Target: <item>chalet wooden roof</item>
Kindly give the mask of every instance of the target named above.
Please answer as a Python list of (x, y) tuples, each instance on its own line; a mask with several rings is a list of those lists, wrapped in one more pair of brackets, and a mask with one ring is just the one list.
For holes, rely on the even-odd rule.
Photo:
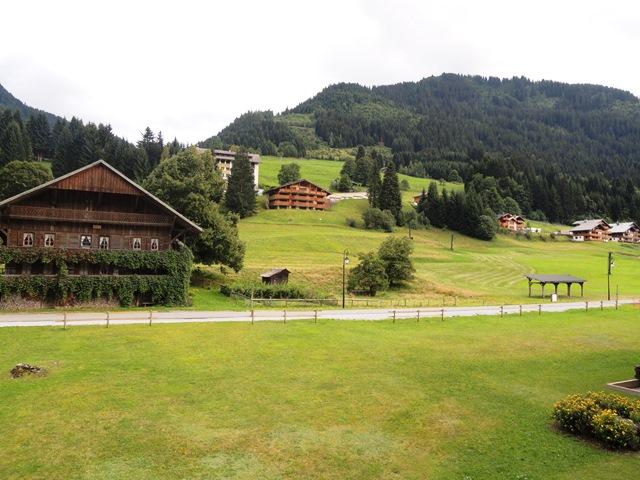
[(570, 231), (573, 232), (580, 232), (591, 231), (599, 227), (603, 229), (607, 230), (611, 227), (605, 220), (601, 219), (592, 219), (590, 220), (586, 220), (578, 221), (574, 222), (573, 226)]
[(635, 222), (627, 222), (625, 223), (616, 223), (611, 225), (610, 234), (623, 234), (631, 230), (636, 230), (640, 229)]
[[(41, 191), (51, 187), (70, 190), (92, 191), (110, 193), (120, 193), (146, 196), (162, 209), (177, 217), (178, 221), (191, 230), (198, 233), (203, 232), (202, 228), (181, 214), (164, 202), (127, 177), (102, 159), (92, 163), (45, 183), (4, 200), (0, 202), (0, 208), (10, 205), (17, 201), (31, 196)], [(102, 168), (99, 174), (90, 171), (96, 168)]]
[(270, 270), (261, 274), (262, 279), (263, 278), (269, 278), (282, 272), (285, 272), (290, 273), (289, 269), (283, 268), (276, 268), (271, 270)]
[(301, 183), (307, 183), (315, 187), (319, 190), (324, 191), (327, 195), (331, 195), (331, 192), (323, 188), (316, 184), (305, 179), (300, 179), (295, 181), (284, 184), (270, 189), (264, 192), (268, 194), (276, 191), (282, 188), (293, 185)]

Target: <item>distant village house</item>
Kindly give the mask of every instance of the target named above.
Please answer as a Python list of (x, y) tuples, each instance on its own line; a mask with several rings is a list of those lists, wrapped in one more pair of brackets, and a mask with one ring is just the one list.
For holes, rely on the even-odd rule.
[(611, 241), (621, 242), (628, 243), (640, 243), (640, 227), (636, 223), (632, 222), (625, 223), (618, 223), (612, 224), (610, 229), (609, 234)]
[(325, 210), (329, 208), (330, 202), (328, 196), (332, 193), (327, 190), (306, 180), (303, 179), (273, 188), (265, 192), (268, 197), (268, 207), (272, 209), (279, 208), (293, 208), (306, 209)]
[[(217, 167), (221, 173), (225, 181), (229, 179), (233, 166), (233, 164), (237, 157), (237, 153), (232, 151), (215, 149), (213, 152), (216, 162)], [(259, 170), (261, 159), (260, 154), (248, 153), (249, 160), (251, 164), (254, 178), (254, 185), (257, 189), (259, 181)], [(199, 147), (195, 149), (200, 153), (209, 152), (212, 150)]]
[(509, 230), (518, 232), (519, 231), (524, 231), (526, 228), (526, 222), (523, 216), (506, 213), (499, 216), (498, 219), (500, 228), (508, 229)]
[(611, 228), (610, 224), (602, 219), (591, 219), (589, 220), (585, 220), (574, 222), (573, 227), (568, 233), (572, 241), (580, 242), (585, 241), (602, 241), (607, 242), (610, 238), (609, 232)]

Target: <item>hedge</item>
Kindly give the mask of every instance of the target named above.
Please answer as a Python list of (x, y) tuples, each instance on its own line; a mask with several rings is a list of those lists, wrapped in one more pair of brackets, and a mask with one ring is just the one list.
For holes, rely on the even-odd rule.
[(554, 408), (553, 417), (560, 428), (571, 433), (596, 440), (611, 448), (621, 449), (640, 450), (640, 401), (632, 401), (620, 395), (590, 392), (583, 395), (572, 395), (557, 403)]
[[(54, 263), (58, 268), (59, 273), (54, 276), (24, 275), (12, 276), (0, 276), (0, 297), (13, 294), (44, 300), (53, 299), (59, 304), (71, 303), (76, 300), (86, 301), (98, 298), (117, 299), (123, 307), (132, 305), (136, 296), (149, 295), (152, 303), (168, 305), (186, 305), (188, 301), (188, 292), (193, 256), (187, 246), (179, 249), (155, 252), (141, 251), (122, 251), (100, 250), (75, 251), (52, 248), (24, 248), (0, 246), (0, 263)], [(156, 275), (141, 275), (137, 274), (96, 276), (68, 275), (68, 265), (80, 263), (109, 266), (132, 271), (148, 270), (163, 273)]]

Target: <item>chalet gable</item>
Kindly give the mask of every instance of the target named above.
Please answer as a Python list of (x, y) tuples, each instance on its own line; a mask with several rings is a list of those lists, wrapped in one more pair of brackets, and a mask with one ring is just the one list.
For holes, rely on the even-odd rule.
[(99, 160), (93, 163), (0, 202), (0, 210), (50, 190), (107, 193), (144, 197), (163, 212), (175, 218), (177, 222), (192, 231), (198, 233), (202, 232), (202, 228), (182, 215), (167, 204), (137, 184), (103, 160)]

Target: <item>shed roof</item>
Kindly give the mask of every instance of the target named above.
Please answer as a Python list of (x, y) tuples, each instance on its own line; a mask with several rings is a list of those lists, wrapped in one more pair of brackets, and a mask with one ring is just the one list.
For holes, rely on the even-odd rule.
[(28, 190), (6, 199), (0, 202), (0, 208), (9, 205), (23, 198), (29, 197), (43, 190), (82, 172), (84, 172), (92, 168), (103, 167), (107, 169), (121, 178), (135, 189), (148, 197), (163, 209), (176, 216), (180, 222), (190, 229), (199, 233), (203, 231), (202, 228), (178, 212), (170, 206), (127, 177), (122, 173), (103, 160), (98, 160), (92, 163)]
[(530, 274), (525, 276), (531, 281), (537, 281), (543, 283), (585, 283), (587, 280), (567, 274)]
[(270, 270), (261, 274), (262, 279), (263, 278), (269, 278), (279, 273), (284, 272), (290, 273), (289, 269), (283, 268), (276, 268), (271, 270)]

